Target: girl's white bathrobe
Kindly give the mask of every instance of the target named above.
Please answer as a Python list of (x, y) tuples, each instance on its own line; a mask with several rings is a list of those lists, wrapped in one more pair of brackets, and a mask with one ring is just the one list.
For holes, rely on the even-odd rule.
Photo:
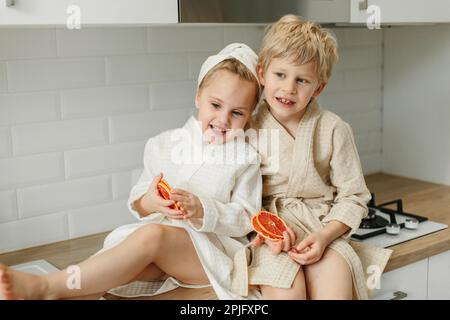
[[(212, 145), (203, 142), (200, 123), (192, 116), (182, 128), (168, 131), (149, 139), (145, 147), (144, 156), (144, 169), (136, 185), (132, 188), (128, 201), (128, 208), (141, 222), (120, 227), (111, 232), (105, 240), (103, 251), (115, 246), (143, 225), (150, 223), (156, 223), (184, 228), (189, 234), (204, 269), (213, 288), (219, 299), (237, 299), (241, 297), (231, 292), (231, 274), (233, 270), (233, 257), (238, 250), (248, 243), (247, 234), (252, 231), (250, 218), (260, 210), (262, 189), (262, 183), (258, 153), (242, 139), (236, 139), (221, 145)], [(147, 191), (153, 178), (160, 172), (164, 173), (164, 179), (174, 188), (181, 188), (198, 196), (204, 208), (204, 219), (170, 220), (158, 212), (142, 219), (132, 205)], [(124, 296), (154, 295), (173, 289), (179, 286), (192, 287), (181, 283), (170, 277), (166, 281), (150, 282), (137, 281), (109, 291), (114, 294)], [(257, 293), (253, 297), (259, 297)]]

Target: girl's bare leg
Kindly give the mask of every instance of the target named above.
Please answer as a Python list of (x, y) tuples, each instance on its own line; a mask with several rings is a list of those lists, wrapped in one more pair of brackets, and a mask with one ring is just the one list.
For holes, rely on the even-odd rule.
[(71, 289), (67, 284), (69, 277), (74, 276), (65, 270), (42, 276), (38, 276), (15, 271), (0, 264), (0, 294), (9, 299), (21, 298), (26, 299), (56, 299), (87, 296), (108, 290), (115, 287), (128, 283), (141, 274), (146, 267), (153, 263), (160, 269), (186, 283), (199, 284), (208, 284), (208, 279), (201, 265), (189, 236), (184, 229), (154, 224), (148, 224), (138, 229), (125, 240), (111, 249), (94, 256), (79, 264), (80, 288)]
[(343, 257), (337, 252), (330, 248), (325, 250), (321, 260), (308, 266), (304, 266), (308, 293), (310, 298), (316, 300), (352, 300), (352, 275), (349, 266)]
[(302, 268), (300, 268), (294, 280), (291, 288), (278, 288), (270, 286), (262, 285), (260, 286), (263, 299), (268, 300), (305, 300), (306, 296), (305, 277)]
[[(163, 279), (167, 277), (165, 273), (154, 264), (151, 264), (145, 268), (141, 273), (136, 276), (137, 277), (129, 282), (138, 280), (143, 281), (150, 281), (154, 280)], [(68, 300), (97, 300), (104, 296), (107, 292), (105, 290), (104, 292), (100, 292), (96, 294), (86, 296), (82, 296), (70, 298), (66, 299)]]

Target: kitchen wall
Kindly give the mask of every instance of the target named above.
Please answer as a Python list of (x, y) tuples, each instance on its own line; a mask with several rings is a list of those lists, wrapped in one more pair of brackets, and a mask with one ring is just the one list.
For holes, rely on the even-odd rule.
[(385, 61), (384, 91), (383, 132), (383, 158), (382, 167), (384, 172), (450, 185), (450, 35), (450, 25), (412, 27), (399, 27), (385, 30), (385, 49), (384, 53)]
[[(263, 27), (251, 26), (181, 27), (85, 29), (72, 31), (51, 28), (25, 29), (0, 29), (0, 252), (14, 250), (110, 230), (117, 226), (134, 221), (125, 206), (129, 191), (140, 173), (144, 143), (150, 137), (164, 130), (182, 125), (192, 112), (197, 73), (204, 59), (230, 42), (242, 41), (257, 50), (263, 33)], [(341, 116), (352, 125), (365, 173), (379, 172), (381, 165), (381, 126), (383, 43), (383, 32), (361, 29), (335, 29), (340, 45), (340, 61), (332, 80), (320, 100), (324, 105)]]

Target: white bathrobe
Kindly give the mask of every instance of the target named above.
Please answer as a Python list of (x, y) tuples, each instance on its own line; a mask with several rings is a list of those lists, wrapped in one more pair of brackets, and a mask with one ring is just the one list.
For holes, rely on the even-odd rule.
[[(132, 189), (127, 203), (131, 213), (141, 222), (120, 227), (110, 233), (105, 240), (103, 251), (115, 246), (140, 227), (150, 223), (156, 223), (184, 228), (190, 236), (199, 258), (213, 288), (219, 299), (239, 299), (239, 296), (231, 292), (231, 274), (233, 270), (233, 257), (236, 252), (249, 242), (246, 236), (251, 230), (250, 218), (260, 210), (261, 203), (262, 185), (259, 156), (255, 150), (241, 139), (236, 139), (221, 145), (213, 145), (202, 142), (202, 134), (200, 125), (192, 116), (182, 128), (168, 131), (149, 139), (145, 147), (144, 156), (144, 170), (137, 183)], [(181, 188), (198, 196), (204, 208), (204, 219), (191, 219), (187, 221), (171, 220), (159, 213), (154, 213), (142, 219), (132, 205), (147, 191), (153, 178), (160, 172), (164, 172), (164, 179), (174, 188)], [(192, 287), (181, 283), (175, 279), (170, 278), (165, 281), (151, 282), (138, 281), (109, 291), (114, 294), (124, 296), (154, 295), (173, 289), (179, 286)], [(259, 297), (256, 291), (252, 297)]]

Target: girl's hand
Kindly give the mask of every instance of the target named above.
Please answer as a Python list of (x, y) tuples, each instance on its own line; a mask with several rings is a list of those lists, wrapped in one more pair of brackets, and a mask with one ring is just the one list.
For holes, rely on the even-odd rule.
[(183, 219), (183, 213), (179, 210), (170, 209), (169, 206), (173, 205), (176, 202), (172, 200), (166, 200), (160, 196), (157, 189), (157, 185), (164, 175), (161, 172), (159, 175), (155, 176), (146, 194), (142, 198), (141, 203), (144, 209), (149, 212), (146, 216), (150, 215), (152, 213), (158, 212), (164, 215), (169, 218), (174, 219)]
[(199, 218), (203, 218), (204, 214), (203, 207), (198, 197), (190, 192), (180, 189), (173, 189), (171, 193), (171, 199), (177, 202), (180, 208), (183, 215), (182, 219)]
[(320, 260), (325, 250), (329, 243), (327, 241), (324, 235), (319, 232), (311, 234), (302, 241), (296, 246), (291, 249), (288, 253), (291, 258), (298, 263), (302, 265), (307, 265), (312, 264)]
[(274, 240), (269, 240), (265, 238), (258, 234), (256, 236), (253, 240), (251, 244), (257, 246), (262, 245), (260, 244), (266, 243), (273, 254), (276, 255), (283, 251), (284, 252), (288, 252), (292, 247), (296, 240), (296, 237), (294, 232), (288, 226), (287, 231), (283, 232), (283, 240), (273, 241)]

